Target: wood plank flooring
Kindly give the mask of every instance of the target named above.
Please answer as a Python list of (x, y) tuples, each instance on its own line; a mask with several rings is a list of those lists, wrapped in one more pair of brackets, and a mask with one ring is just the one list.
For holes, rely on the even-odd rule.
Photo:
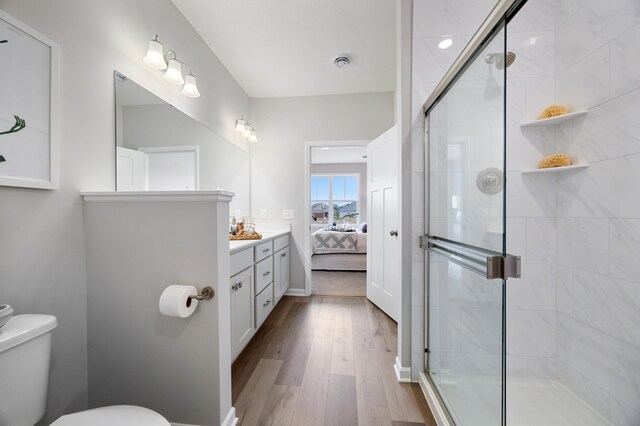
[(369, 426), (422, 425), (435, 426), (435, 422), (418, 385), (398, 383), (392, 366), (397, 352), (397, 324), (364, 297), (313, 297), (284, 297), (232, 366), (233, 403), (240, 425), (294, 425)]
[(366, 272), (330, 271), (312, 271), (312, 291), (313, 295), (331, 296), (353, 296), (366, 297)]

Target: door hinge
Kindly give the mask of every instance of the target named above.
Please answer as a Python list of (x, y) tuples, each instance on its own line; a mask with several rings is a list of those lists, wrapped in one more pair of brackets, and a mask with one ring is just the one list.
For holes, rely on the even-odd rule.
[(419, 238), (419, 247), (426, 250), (428, 248), (428, 244), (429, 236), (425, 235), (421, 235)]
[(430, 350), (427, 348), (425, 348), (425, 353), (430, 354)]

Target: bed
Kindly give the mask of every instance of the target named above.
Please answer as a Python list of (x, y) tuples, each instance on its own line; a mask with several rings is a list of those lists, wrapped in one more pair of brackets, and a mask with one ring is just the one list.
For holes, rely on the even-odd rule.
[(312, 233), (312, 270), (347, 271), (366, 271), (367, 233), (364, 233), (359, 229), (353, 232), (336, 231), (323, 229)]

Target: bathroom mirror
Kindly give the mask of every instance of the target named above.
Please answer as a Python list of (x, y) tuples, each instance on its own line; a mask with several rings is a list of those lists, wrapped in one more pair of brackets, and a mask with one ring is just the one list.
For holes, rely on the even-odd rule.
[(214, 190), (219, 188), (236, 193), (230, 208), (233, 214), (249, 214), (249, 153), (231, 142), (223, 138), (201, 123), (159, 98), (119, 72), (115, 70), (116, 138), (116, 190), (121, 191), (167, 191)]

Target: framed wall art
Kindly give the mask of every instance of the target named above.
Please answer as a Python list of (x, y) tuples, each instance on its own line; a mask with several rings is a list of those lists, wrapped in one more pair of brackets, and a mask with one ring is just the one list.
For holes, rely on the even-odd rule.
[(49, 39), (6, 13), (0, 9), (0, 92), (0, 185), (7, 186), (47, 189), (57, 189), (59, 180), (58, 147), (59, 46)]

